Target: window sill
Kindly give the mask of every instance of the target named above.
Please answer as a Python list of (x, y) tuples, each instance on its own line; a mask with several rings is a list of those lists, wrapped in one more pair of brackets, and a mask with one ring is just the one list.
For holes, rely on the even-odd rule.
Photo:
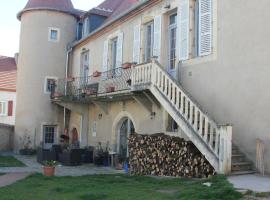
[(214, 53), (211, 54), (206, 56), (196, 57), (190, 59), (182, 62), (182, 67), (187, 67), (200, 64), (214, 61), (215, 59), (216, 61), (216, 57)]

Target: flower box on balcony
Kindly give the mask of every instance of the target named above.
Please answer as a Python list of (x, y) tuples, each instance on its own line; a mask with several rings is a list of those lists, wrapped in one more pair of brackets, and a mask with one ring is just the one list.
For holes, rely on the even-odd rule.
[(52, 98), (56, 100), (63, 96), (62, 94), (58, 92), (54, 92), (52, 96)]
[(132, 67), (133, 63), (127, 62), (125, 63), (123, 63), (122, 66), (123, 69), (130, 69)]
[(75, 80), (75, 78), (73, 77), (67, 77), (66, 80), (67, 82), (71, 82)]
[(107, 87), (106, 88), (106, 93), (110, 93), (115, 92), (115, 87), (113, 86), (109, 86)]
[(98, 71), (96, 71), (93, 73), (93, 77), (100, 77), (102, 73)]

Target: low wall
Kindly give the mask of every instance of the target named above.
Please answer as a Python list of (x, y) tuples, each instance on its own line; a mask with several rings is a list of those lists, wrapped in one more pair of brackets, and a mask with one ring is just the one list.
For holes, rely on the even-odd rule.
[(8, 151), (13, 150), (14, 133), (14, 126), (6, 125), (4, 124), (0, 124), (0, 151)]
[(142, 175), (168, 176), (172, 176), (187, 177), (194, 178), (192, 177), (201, 178), (208, 177), (215, 174), (215, 170), (209, 163), (206, 159), (194, 145), (194, 144), (185, 140), (181, 138), (168, 136), (164, 134), (146, 135), (132, 134), (129, 138), (129, 158), (130, 170), (131, 174)]

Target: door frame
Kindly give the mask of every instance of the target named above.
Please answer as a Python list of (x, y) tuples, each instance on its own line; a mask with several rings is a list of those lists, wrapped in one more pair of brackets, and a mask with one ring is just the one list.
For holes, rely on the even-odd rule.
[[(117, 133), (117, 152), (119, 155), (120, 151), (120, 136), (121, 128), (125, 121), (127, 120), (127, 139), (130, 136), (131, 132), (131, 125), (132, 123), (135, 130), (134, 122), (133, 124), (132, 120), (128, 117), (123, 117), (125, 118), (122, 118), (119, 122)], [(127, 145), (127, 156), (126, 154), (127, 158), (129, 154), (128, 147)]]

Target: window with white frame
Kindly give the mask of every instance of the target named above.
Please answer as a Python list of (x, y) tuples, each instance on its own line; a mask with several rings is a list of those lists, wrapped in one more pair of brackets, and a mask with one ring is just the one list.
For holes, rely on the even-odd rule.
[(48, 94), (49, 93), (55, 92), (54, 91), (57, 81), (57, 78), (53, 77), (46, 77), (45, 80), (44, 88), (44, 92)]
[(58, 42), (60, 37), (60, 29), (58, 28), (51, 28), (50, 26), (49, 31), (49, 41), (56, 42)]
[(154, 34), (154, 25), (153, 21), (145, 25), (145, 43), (144, 60), (145, 62), (149, 62), (151, 59), (153, 55), (153, 50)]
[(8, 105), (6, 101), (0, 101), (0, 116), (7, 116), (8, 108), (7, 107)]
[(56, 125), (44, 125), (43, 128), (44, 143), (47, 144), (54, 144), (55, 142), (57, 127)]

